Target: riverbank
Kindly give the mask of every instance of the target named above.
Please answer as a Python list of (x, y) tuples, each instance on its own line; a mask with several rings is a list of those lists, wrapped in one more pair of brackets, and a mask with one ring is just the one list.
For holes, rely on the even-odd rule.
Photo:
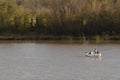
[(47, 35), (49, 36), (41, 35), (43, 36), (39, 35), (0, 35), (0, 40), (85, 40), (83, 41), (88, 40), (98, 40), (96, 41), (105, 40), (120, 40), (120, 35), (108, 36), (110, 35), (103, 35), (89, 36), (55, 36)]
[(83, 43), (98, 44), (107, 43), (105, 44), (110, 43), (115, 43), (120, 44), (120, 36), (97, 36), (99, 35), (95, 36), (80, 37), (66, 36), (45, 36), (31, 35), (27, 36), (29, 35), (9, 35), (5, 36), (0, 36), (0, 43), (8, 42), (12, 43), (10, 42), (15, 42), (20, 43), (27, 42), (42, 43), (64, 43), (62, 44), (67, 43), (81, 43), (79, 44)]

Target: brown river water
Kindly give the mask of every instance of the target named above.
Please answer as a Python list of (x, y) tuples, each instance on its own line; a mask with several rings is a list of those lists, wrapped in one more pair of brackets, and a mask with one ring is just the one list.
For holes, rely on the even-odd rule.
[[(0, 80), (120, 80), (120, 44), (59, 44), (49, 43), (51, 44), (45, 43), (3, 43), (1, 44), (0, 45)], [(88, 57), (85, 56), (85, 52), (89, 51), (94, 49), (95, 48), (97, 48), (102, 54), (102, 58)]]

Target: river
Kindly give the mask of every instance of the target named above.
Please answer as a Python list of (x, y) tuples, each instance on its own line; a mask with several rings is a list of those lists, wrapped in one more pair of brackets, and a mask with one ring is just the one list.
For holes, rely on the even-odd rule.
[[(4, 43), (0, 44), (0, 80), (120, 80), (120, 45), (118, 44), (58, 44), (50, 43), (52, 44), (44, 43)], [(102, 53), (102, 57), (100, 58), (89, 57), (85, 57), (85, 52), (87, 51), (94, 50), (92, 49), (96, 48)]]

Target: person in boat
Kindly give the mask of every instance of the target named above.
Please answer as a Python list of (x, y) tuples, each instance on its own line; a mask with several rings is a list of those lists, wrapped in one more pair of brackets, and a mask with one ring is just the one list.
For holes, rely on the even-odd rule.
[(99, 54), (99, 51), (97, 51), (97, 54)]
[(95, 54), (99, 54), (99, 52), (95, 47), (94, 52)]
[(89, 54), (90, 55), (94, 54), (94, 52), (92, 51), (90, 51)]
[(91, 54), (91, 51), (88, 53)]

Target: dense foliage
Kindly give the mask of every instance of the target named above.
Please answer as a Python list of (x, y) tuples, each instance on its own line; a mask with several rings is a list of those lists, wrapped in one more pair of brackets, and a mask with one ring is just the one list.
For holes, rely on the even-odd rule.
[(0, 35), (9, 35), (7, 34), (15, 35), (13, 34), (20, 35), (31, 35), (50, 36), (86, 36), (105, 35), (120, 35), (120, 0), (0, 0)]

